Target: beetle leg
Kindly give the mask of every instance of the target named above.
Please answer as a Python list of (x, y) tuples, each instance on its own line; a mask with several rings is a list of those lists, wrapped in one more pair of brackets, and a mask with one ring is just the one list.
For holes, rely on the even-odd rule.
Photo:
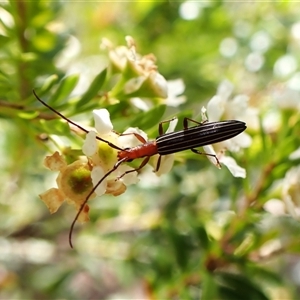
[(159, 155), (157, 162), (155, 171), (153, 172), (158, 172), (159, 168), (160, 168), (161, 161), (161, 157), (163, 156)]
[(148, 157), (145, 157), (141, 164), (138, 168), (130, 170), (127, 171), (122, 174), (115, 179), (115, 181), (119, 180), (120, 179), (126, 175), (133, 172), (138, 172), (149, 162), (150, 156), (146, 156)]
[(214, 157), (216, 160), (217, 164), (221, 169), (221, 165), (219, 161), (219, 160), (215, 154), (211, 154), (199, 151), (199, 150), (192, 148), (190, 150), (195, 153), (200, 155), (204, 155)]
[(184, 129), (188, 129), (189, 128), (188, 123), (188, 122), (192, 122), (198, 125), (202, 125), (207, 122), (209, 121), (207, 120), (200, 122), (199, 122), (187, 117), (185, 117), (183, 121), (183, 123)]
[(158, 129), (159, 133), (159, 137), (160, 136), (164, 134), (163, 129), (163, 124), (168, 123), (169, 123), (174, 120), (176, 119), (176, 117), (172, 117), (174, 118), (168, 120), (162, 121), (159, 123), (159, 131)]
[(119, 134), (119, 136), (134, 135), (141, 143), (145, 144), (147, 142), (144, 138), (144, 137), (137, 133), (121, 133), (123, 134)]

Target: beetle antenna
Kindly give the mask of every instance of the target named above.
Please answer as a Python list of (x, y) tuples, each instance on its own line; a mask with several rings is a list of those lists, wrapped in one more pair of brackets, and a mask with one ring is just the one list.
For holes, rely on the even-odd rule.
[[(62, 114), (53, 108), (45, 102), (40, 98), (38, 96), (35, 91), (34, 89), (33, 92), (33, 93), (37, 100), (53, 112), (60, 117), (65, 120), (69, 123), (75, 126), (81, 130), (86, 133), (90, 132), (89, 131), (73, 121), (66, 117)], [(95, 138), (107, 144), (111, 147), (118, 150), (122, 151), (123, 149), (106, 140), (105, 140), (98, 136)]]
[(107, 172), (97, 183), (86, 197), (84, 202), (81, 205), (70, 227), (69, 234), (69, 244), (71, 248), (73, 248), (72, 239), (72, 235), (76, 221), (78, 220), (80, 214), (83, 210), (86, 204), (91, 196), (102, 182), (106, 178), (119, 167), (122, 163), (126, 161), (126, 158), (122, 158), (124, 159), (119, 160), (110, 171)]

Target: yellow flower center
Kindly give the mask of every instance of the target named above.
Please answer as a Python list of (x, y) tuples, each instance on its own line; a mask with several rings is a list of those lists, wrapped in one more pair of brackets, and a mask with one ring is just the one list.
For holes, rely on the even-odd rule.
[(89, 191), (93, 188), (91, 177), (91, 172), (84, 166), (82, 166), (72, 171), (74, 172), (69, 174), (68, 183), (72, 191), (77, 194), (81, 194), (86, 192), (87, 190)]

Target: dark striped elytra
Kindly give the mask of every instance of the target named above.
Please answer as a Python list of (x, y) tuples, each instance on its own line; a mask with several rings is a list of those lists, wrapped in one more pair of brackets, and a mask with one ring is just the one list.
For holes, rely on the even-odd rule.
[(161, 135), (156, 140), (157, 152), (161, 155), (165, 155), (199, 147), (216, 143), (221, 142), (236, 136), (242, 132), (246, 129), (246, 124), (243, 122), (235, 120), (225, 120), (227, 121), (213, 122), (206, 122), (202, 124), (177, 131)]

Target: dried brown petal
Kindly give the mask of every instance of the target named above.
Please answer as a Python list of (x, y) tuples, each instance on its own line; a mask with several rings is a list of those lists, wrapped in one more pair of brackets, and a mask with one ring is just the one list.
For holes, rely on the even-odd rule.
[(83, 209), (78, 218), (78, 221), (81, 223), (88, 222), (90, 219), (88, 214), (89, 212), (89, 206), (87, 205), (85, 205)]
[(45, 203), (51, 214), (55, 213), (59, 208), (63, 202), (65, 198), (63, 194), (56, 188), (52, 188), (39, 195), (40, 199)]
[(50, 156), (46, 156), (44, 160), (44, 166), (49, 169), (53, 171), (58, 171), (62, 169), (67, 166), (67, 164), (62, 155), (57, 151), (52, 155)]
[(107, 182), (106, 194), (111, 194), (115, 196), (118, 196), (122, 194), (126, 191), (127, 187), (121, 181), (109, 180)]

